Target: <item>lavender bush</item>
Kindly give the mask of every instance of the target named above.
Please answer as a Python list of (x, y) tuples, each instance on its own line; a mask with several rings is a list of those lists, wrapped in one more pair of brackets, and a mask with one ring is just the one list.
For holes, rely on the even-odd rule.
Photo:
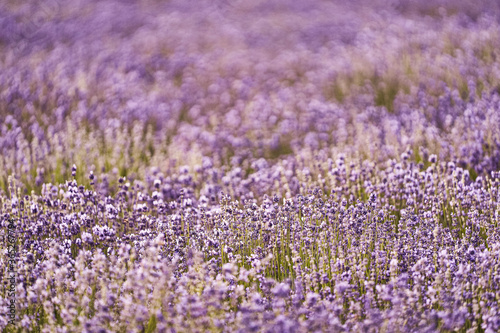
[(6, 332), (496, 332), (500, 329), (500, 11), (497, 1), (355, 1), (348, 4), (332, 1), (169, 1), (141, 0), (119, 1), (7, 1), (0, 3), (0, 207), (2, 244), (0, 272), (4, 287), (0, 292), (0, 328)]

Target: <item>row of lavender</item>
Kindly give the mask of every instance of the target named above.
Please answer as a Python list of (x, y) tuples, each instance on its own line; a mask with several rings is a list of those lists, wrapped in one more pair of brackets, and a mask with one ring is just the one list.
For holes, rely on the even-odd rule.
[[(114, 197), (105, 197), (72, 181), (58, 187), (44, 186), (43, 194), (4, 200), (3, 217), (14, 220), (20, 237), (18, 303), (22, 314), (19, 326), (31, 329), (39, 325), (50, 331), (64, 330), (113, 331), (149, 330), (202, 331), (295, 331), (319, 330), (332, 331), (365, 331), (371, 329), (390, 331), (452, 331), (469, 329), (495, 332), (500, 328), (498, 299), (500, 287), (500, 236), (499, 173), (471, 181), (468, 172), (450, 163), (434, 163), (424, 171), (410, 161), (392, 162), (382, 170), (370, 163), (346, 164), (343, 157), (334, 162), (316, 157), (317, 173), (314, 177), (302, 168), (289, 180), (283, 172), (275, 181), (285, 188), (298, 187), (301, 193), (291, 198), (263, 195), (258, 205), (254, 199), (241, 203), (220, 191), (217, 201), (203, 195), (197, 198), (188, 183), (182, 187), (174, 201), (164, 189), (160, 175), (150, 184), (131, 185), (121, 177), (116, 185), (119, 189)], [(205, 168), (194, 174), (185, 173), (186, 179), (211, 177), (216, 172), (207, 162)], [(90, 174), (95, 187), (100, 183)], [(16, 194), (16, 186), (12, 184), (11, 192)]]
[[(282, 0), (251, 4), (216, 1), (193, 3), (182, 1), (72, 1), (65, 3), (55, 1), (0, 4), (0, 206), (5, 249), (0, 254), (2, 280), (8, 287), (11, 268), (16, 269), (13, 299), (8, 288), (0, 291), (0, 327), (6, 331), (86, 332), (249, 331), (278, 332), (326, 331), (385, 332), (495, 332), (500, 330), (500, 106), (499, 25), (492, 4), (482, 1), (490, 16), (465, 3), (441, 1), (439, 6), (405, 0), (390, 8), (358, 1), (348, 5), (314, 0), (303, 4)], [(18, 254), (12, 258), (6, 244), (15, 239)], [(15, 320), (9, 319), (13, 303)]]

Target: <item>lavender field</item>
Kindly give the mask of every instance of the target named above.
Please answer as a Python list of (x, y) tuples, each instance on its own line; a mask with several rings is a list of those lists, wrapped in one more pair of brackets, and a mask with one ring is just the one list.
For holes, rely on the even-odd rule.
[(500, 4), (495, 0), (462, 1), (442, 0), (347, 1), (103, 0), (4, 0), (0, 2), (0, 236), (0, 330), (6, 332), (500, 332)]

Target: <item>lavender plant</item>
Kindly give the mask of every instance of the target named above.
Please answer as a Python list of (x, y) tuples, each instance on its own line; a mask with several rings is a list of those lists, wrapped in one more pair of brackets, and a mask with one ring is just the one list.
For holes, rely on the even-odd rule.
[(500, 332), (500, 50), (498, 5), (492, 1), (454, 2), (397, 1), (392, 4), (356, 0), (349, 5), (335, 2), (274, 0), (266, 2), (184, 1), (52, 1), (47, 4), (6, 1), (0, 4), (0, 229), (3, 241), (0, 253), (0, 276), (5, 286), (0, 292), (0, 328), (7, 332)]

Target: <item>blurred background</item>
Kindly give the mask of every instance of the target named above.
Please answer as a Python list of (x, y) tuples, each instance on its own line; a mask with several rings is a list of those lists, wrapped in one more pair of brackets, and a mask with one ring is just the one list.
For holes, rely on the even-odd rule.
[(252, 159), (263, 158), (270, 161), (298, 153), (302, 149), (335, 151), (360, 156), (373, 156), (380, 161), (397, 157), (407, 149), (460, 161), (476, 173), (496, 167), (497, 138), (483, 122), (463, 131), (469, 125), (454, 121), (463, 114), (467, 104), (500, 91), (498, 20), (499, 6), (498, 1), (302, 1), (275, 0), (269, 1), (82, 1), (78, 0), (10, 1), (0, 2), (0, 188), (6, 189), (8, 175), (14, 173), (28, 193), (32, 190), (40, 191), (44, 182), (61, 182), (68, 177), (73, 163), (79, 165), (77, 179), (85, 184), (89, 170), (134, 178), (144, 177), (153, 165), (167, 173), (183, 165), (197, 166), (208, 155), (217, 166), (251, 168)]

